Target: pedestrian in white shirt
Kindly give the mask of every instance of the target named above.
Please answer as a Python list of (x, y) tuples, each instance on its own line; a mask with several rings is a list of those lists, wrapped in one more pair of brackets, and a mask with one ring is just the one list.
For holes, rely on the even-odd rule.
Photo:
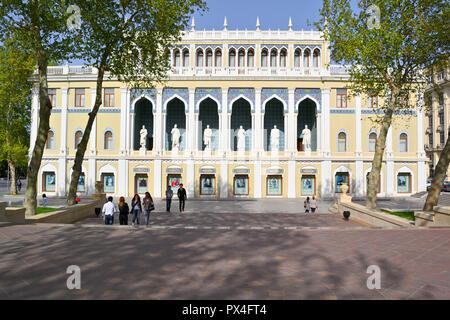
[(114, 213), (117, 212), (118, 212), (118, 210), (113, 202), (113, 197), (109, 196), (111, 197), (108, 197), (108, 202), (104, 204), (102, 212), (105, 220), (105, 225), (113, 225), (114, 223)]
[(316, 198), (315, 200), (315, 196), (312, 196), (312, 200), (310, 200), (310, 204), (311, 212), (314, 213), (315, 213), (316, 210), (318, 210), (318, 204)]

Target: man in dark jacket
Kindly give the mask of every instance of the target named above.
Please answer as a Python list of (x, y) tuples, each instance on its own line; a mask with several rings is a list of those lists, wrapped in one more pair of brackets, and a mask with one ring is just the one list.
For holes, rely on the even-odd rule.
[(186, 190), (183, 188), (183, 184), (180, 184), (180, 186), (178, 190), (177, 195), (179, 199), (179, 206), (180, 212), (183, 212), (185, 207), (185, 201), (187, 198)]

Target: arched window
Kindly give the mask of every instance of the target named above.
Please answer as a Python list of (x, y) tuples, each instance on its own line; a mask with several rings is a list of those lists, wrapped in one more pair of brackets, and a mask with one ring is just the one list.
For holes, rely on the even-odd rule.
[(104, 137), (104, 149), (107, 150), (113, 150), (113, 136), (112, 132), (108, 130), (108, 131), (105, 132)]
[(377, 134), (375, 132), (371, 132), (369, 135), (369, 140), (368, 151), (371, 152), (375, 152), (377, 140)]
[(206, 52), (206, 67), (212, 67), (212, 63), (213, 55), (212, 50), (209, 50), (209, 48)]
[(174, 58), (173, 65), (175, 67), (180, 67), (181, 63), (181, 57), (180, 52), (179, 50), (175, 50), (174, 54)]
[(56, 149), (55, 148), (55, 139), (54, 132), (51, 130), (49, 130), (47, 139), (46, 144), (46, 148), (50, 150)]
[(273, 68), (277, 66), (277, 53), (276, 49), (274, 49), (271, 51), (270, 66)]
[(287, 54), (285, 49), (282, 49), (280, 52), (280, 67), (286, 67), (286, 58)]
[(263, 50), (261, 54), (261, 67), (267, 67), (268, 65), (268, 53), (266, 49), (263, 49)]
[(203, 51), (199, 50), (197, 52), (197, 67), (203, 67)]
[(238, 58), (238, 67), (245, 67), (245, 51), (241, 49), (240, 51), (239, 49)]
[(342, 132), (341, 131), (338, 135), (338, 140), (337, 151), (340, 152), (346, 152), (347, 150), (347, 146), (346, 144), (347, 140), (346, 133)]
[(402, 133), (400, 134), (399, 143), (399, 152), (408, 152), (408, 135), (406, 133)]
[(250, 49), (247, 54), (247, 66), (250, 67), (254, 67), (254, 51), (251, 49)]
[(219, 49), (217, 49), (215, 53), (215, 67), (221, 67), (222, 65), (222, 57), (221, 50)]
[(82, 139), (83, 135), (83, 134), (81, 130), (77, 130), (75, 133), (74, 145), (74, 149), (76, 150), (78, 146)]
[(229, 67), (235, 67), (236, 65), (235, 58), (236, 54), (234, 49), (231, 49), (229, 53)]
[(183, 52), (183, 67), (189, 67), (190, 63), (189, 62), (189, 50), (187, 49), (186, 48)]
[(368, 108), (377, 108), (378, 104), (378, 96), (374, 94), (369, 94), (368, 97)]
[(310, 66), (310, 50), (308, 49), (307, 48), (304, 52), (304, 66), (305, 68), (309, 68)]
[(313, 55), (313, 67), (315, 67), (315, 68), (319, 67), (319, 63), (320, 53), (319, 49), (315, 49)]
[(296, 49), (294, 55), (294, 67), (296, 68), (300, 68), (301, 64), (301, 51), (300, 49)]

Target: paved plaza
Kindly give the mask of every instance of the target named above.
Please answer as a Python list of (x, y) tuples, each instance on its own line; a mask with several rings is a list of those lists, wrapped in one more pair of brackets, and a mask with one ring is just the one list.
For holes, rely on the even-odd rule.
[[(75, 225), (22, 225), (0, 224), (0, 299), (277, 299), (450, 299), (450, 256), (449, 251), (450, 229), (393, 229), (369, 228), (331, 214), (254, 214), (250, 213), (220, 214), (194, 213), (174, 214), (158, 213), (153, 215), (151, 227), (111, 226), (101, 225), (100, 219), (92, 218)], [(75, 264), (81, 268), (81, 290), (68, 290), (66, 268)], [(366, 283), (369, 276), (366, 272), (369, 265), (378, 265), (381, 270), (381, 290), (368, 290)]]

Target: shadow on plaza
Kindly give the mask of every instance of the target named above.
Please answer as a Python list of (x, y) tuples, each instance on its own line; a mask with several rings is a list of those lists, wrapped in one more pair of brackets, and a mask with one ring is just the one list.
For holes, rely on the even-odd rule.
[[(393, 288), (399, 287), (405, 279), (406, 272), (388, 260), (376, 254), (376, 250), (366, 250), (364, 245), (352, 246), (355, 240), (353, 232), (328, 232), (319, 237), (310, 232), (275, 230), (268, 232), (252, 230), (243, 231), (205, 230), (154, 230), (79, 226), (55, 227), (34, 227), (24, 236), (14, 236), (0, 247), (2, 262), (0, 266), (0, 298), (7, 299), (233, 299), (385, 299), (382, 291), (366, 289), (366, 281), (370, 275), (365, 272), (369, 265), (378, 264), (383, 272), (383, 284)], [(68, 265), (78, 265), (81, 269), (81, 290), (68, 290), (66, 285)], [(432, 297), (432, 293), (424, 293), (424, 297)]]

